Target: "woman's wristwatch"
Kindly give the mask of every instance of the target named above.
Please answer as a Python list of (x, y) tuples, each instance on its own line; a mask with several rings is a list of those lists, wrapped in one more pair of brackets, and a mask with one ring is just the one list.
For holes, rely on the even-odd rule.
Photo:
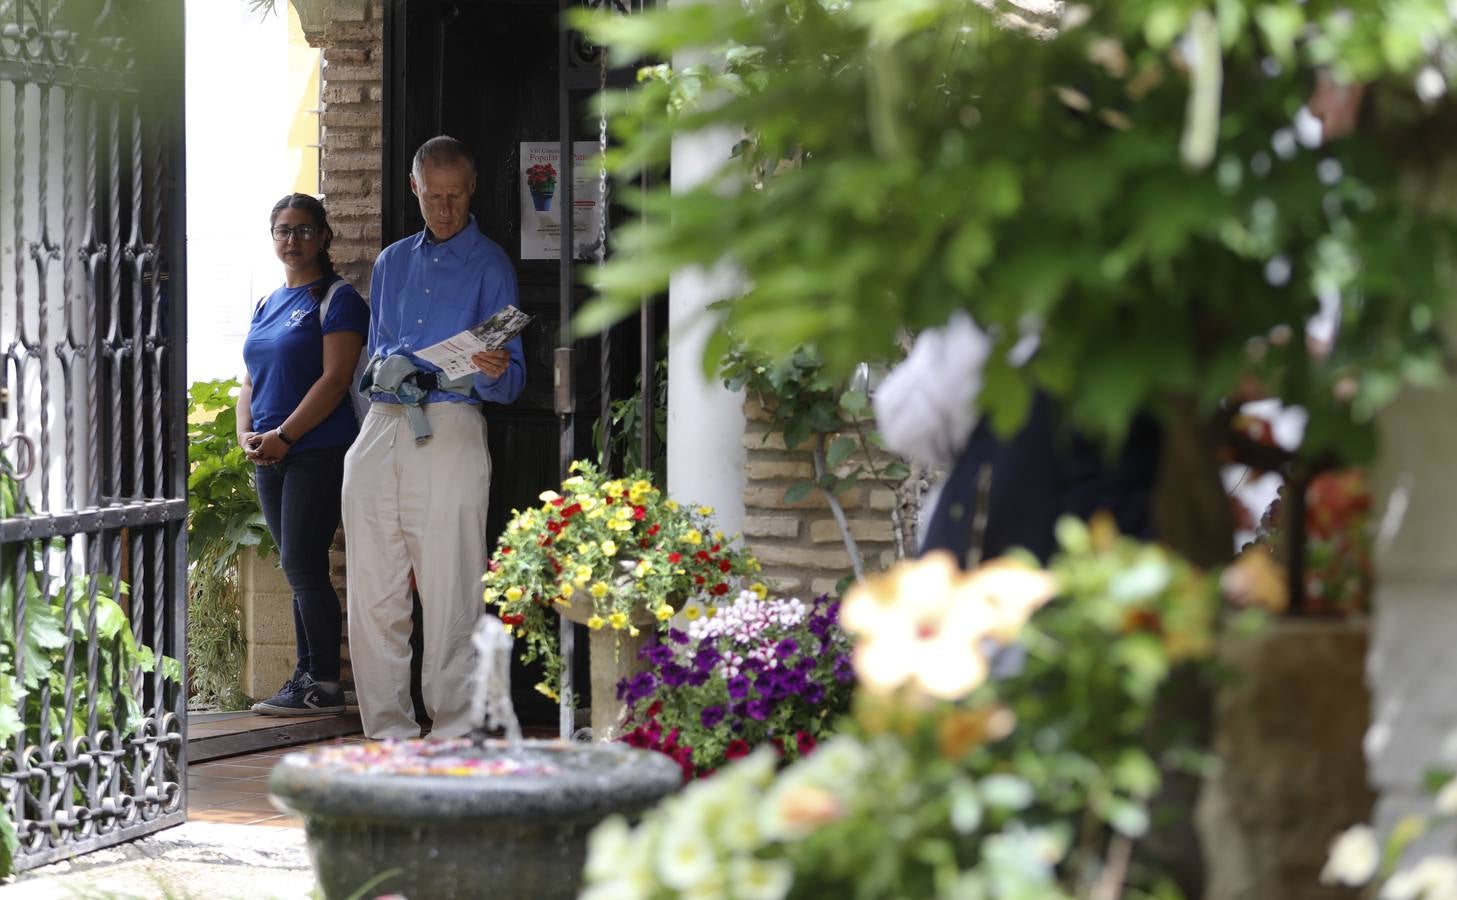
[(289, 436), (281, 427), (274, 429), (279, 438), (287, 445), (291, 445), (295, 443), (294, 439)]

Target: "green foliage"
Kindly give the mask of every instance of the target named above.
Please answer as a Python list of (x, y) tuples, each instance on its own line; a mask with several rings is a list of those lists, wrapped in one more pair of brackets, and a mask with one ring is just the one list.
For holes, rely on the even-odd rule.
[[(622, 471), (643, 470), (641, 435), (641, 373), (634, 377), (635, 392), (628, 397), (611, 403), (611, 451), (620, 457)], [(654, 464), (651, 470), (655, 483), (667, 484), (667, 455), (666, 451), (667, 429), (668, 368), (666, 360), (662, 359), (656, 364), (654, 382), (653, 428)], [(594, 445), (600, 455), (603, 444), (603, 428), (600, 419), (593, 430)]]
[[(1034, 614), (1019, 638), (1027, 650), (1021, 670), (980, 684), (957, 698), (935, 699), (902, 688), (887, 694), (872, 687), (895, 654), (933, 680), (960, 661), (924, 664), (925, 649), (879, 628), (860, 632), (855, 665), (860, 678), (855, 717), (811, 755), (778, 772), (769, 751), (730, 765), (660, 805), (633, 830), (620, 820), (607, 822), (592, 836), (584, 898), (626, 895), (649, 898), (685, 896), (718, 884), (724, 896), (982, 898), (1177, 897), (1160, 873), (1140, 866), (1125, 876), (1119, 859), (1150, 830), (1150, 807), (1162, 777), (1190, 748), (1150, 730), (1157, 694), (1180, 662), (1202, 661), (1210, 651), (1217, 608), (1216, 582), (1157, 547), (1118, 538), (1105, 523), (1091, 528), (1070, 520), (1060, 527), (1061, 550), (1050, 567), (1061, 596)], [(933, 571), (923, 568), (871, 585), (879, 615), (924, 616), (933, 602)], [(959, 593), (947, 608), (982, 605), (983, 615), (1018, 594), (1010, 582)], [(865, 610), (852, 611), (853, 595), (841, 610), (848, 626)], [(1015, 578), (1010, 569), (987, 569), (986, 579)], [(935, 630), (935, 621), (918, 618), (917, 627)]]
[[(21, 574), (0, 579), (0, 746), (8, 746), (19, 734), (30, 747), (91, 734), (90, 718), (95, 715), (95, 729), (129, 738), (144, 715), (132, 682), (142, 673), (159, 671), (165, 681), (180, 681), (180, 664), (172, 657), (157, 657), (151, 648), (138, 643), (117, 596), (127, 594), (127, 585), (102, 574), (70, 574), (69, 579), (54, 573), (59, 549), (43, 541), (0, 544), (0, 572)], [(33, 511), (18, 483), (0, 465), (0, 517), (25, 516)], [(6, 803), (0, 801), (0, 878), (9, 873), (17, 849), (15, 829)], [(23, 632), (16, 633), (17, 602), (22, 608)], [(87, 664), (94, 652), (97, 662), (94, 680)], [(69, 673), (66, 661), (68, 650), (72, 660)]]
[[(664, 290), (675, 269), (728, 263), (742, 272), (746, 291), (720, 306), (705, 365), (715, 366), (733, 336), (778, 364), (813, 346), (829, 380), (845, 376), (857, 362), (891, 359), (902, 330), (940, 325), (957, 309), (966, 310), (998, 340), (980, 397), (993, 422), (1005, 432), (1020, 423), (1034, 388), (1057, 396), (1084, 430), (1120, 438), (1131, 415), (1178, 394), (1211, 410), (1247, 377), (1312, 414), (1304, 453), (1369, 454), (1373, 414), (1406, 382), (1429, 382), (1444, 370), (1435, 323), (1448, 292), (1437, 272), (1453, 246), (1453, 222), (1401, 197), (1402, 168), (1428, 151), (1451, 147), (1452, 101), (1445, 97), (1424, 108), (1411, 91), (1413, 73), (1441, 82), (1454, 26), (1445, 0), (1278, 3), (1220, 0), (1212, 15), (1191, 0), (1139, 0), (1069, 8), (1066, 19), (1001, 28), (992, 13), (960, 0), (668, 4), (641, 16), (578, 15), (576, 22), (622, 60), (709, 58), (714, 64), (643, 68), (637, 86), (606, 101), (618, 145), (609, 166), (620, 179), (666, 166), (674, 136), (725, 126), (746, 132), (733, 160), (699, 185), (624, 198), (650, 214), (620, 231), (616, 255), (595, 280), (603, 298), (580, 316), (578, 329), (596, 329)], [(1374, 82), (1366, 105), (1376, 113), (1351, 137), (1317, 149), (1302, 145), (1291, 125), (1322, 65), (1345, 77)], [(1320, 295), (1338, 300), (1344, 323), (1331, 354), (1313, 359), (1299, 336)], [(1041, 348), (1029, 366), (1013, 367), (1004, 353), (1028, 327), (1041, 332)]]
[(237, 567), (241, 550), (254, 546), (261, 557), (273, 552), (274, 546), (261, 512), (253, 479), (253, 464), (245, 457), (236, 437), (237, 380), (219, 380), (195, 383), (189, 388), (188, 431), (189, 484), (189, 660), (193, 698), (234, 710), (247, 704), (240, 685), (246, 650), (243, 638)]

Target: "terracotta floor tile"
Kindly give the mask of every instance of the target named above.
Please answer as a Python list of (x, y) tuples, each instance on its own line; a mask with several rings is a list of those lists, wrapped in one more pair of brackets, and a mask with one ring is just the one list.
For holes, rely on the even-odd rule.
[(240, 779), (257, 777), (264, 774), (272, 768), (271, 764), (252, 764), (230, 760), (226, 763), (205, 763), (192, 768), (196, 774), (209, 777), (219, 777)]
[(212, 776), (193, 768), (188, 772), (188, 788), (197, 788), (218, 787), (241, 780), (235, 777)]

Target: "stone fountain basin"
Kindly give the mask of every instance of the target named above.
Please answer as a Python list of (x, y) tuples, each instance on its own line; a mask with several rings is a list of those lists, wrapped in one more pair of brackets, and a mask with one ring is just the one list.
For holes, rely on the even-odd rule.
[[(666, 756), (617, 744), (572, 744), (556, 741), (524, 741), (514, 751), (501, 741), (488, 741), (473, 750), (481, 761), (508, 761), (526, 768), (509, 774), (408, 774), (363, 770), (327, 760), (329, 750), (286, 755), (271, 773), (270, 790), (277, 802), (303, 818), (311, 856), (325, 897), (333, 900), (360, 895), (401, 894), (413, 900), (460, 897), (571, 898), (579, 894), (588, 831), (612, 813), (634, 817), (682, 785), (681, 769)], [(432, 750), (430, 741), (393, 742), (396, 751)]]

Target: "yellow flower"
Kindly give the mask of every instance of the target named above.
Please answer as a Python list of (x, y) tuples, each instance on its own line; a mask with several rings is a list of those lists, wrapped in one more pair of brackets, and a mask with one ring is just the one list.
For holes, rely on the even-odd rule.
[(635, 503), (641, 503), (643, 499), (650, 495), (652, 488), (651, 483), (644, 480), (637, 480), (631, 487), (629, 493), (630, 499)]
[(636, 637), (640, 635), (640, 630), (635, 626), (629, 626), (628, 630), (630, 637)]
[(614, 541), (607, 540), (602, 542), (601, 547), (603, 554), (609, 557), (616, 555), (618, 548)]
[(689, 621), (694, 621), (701, 617), (701, 609), (695, 605), (687, 606), (684, 610), (684, 616)]
[(746, 567), (748, 571), (756, 573), (761, 571), (762, 569), (761, 565), (756, 558), (751, 557), (746, 560)]
[(519, 601), (523, 594), (521, 588), (514, 586), (512, 586), (505, 591), (505, 597), (507, 601), (513, 603)]
[(601, 616), (593, 615), (587, 620), (587, 626), (592, 630), (599, 630), (603, 628), (605, 624), (605, 620)]
[(722, 531), (717, 530), (713, 532), (713, 538), (716, 542), (720, 542), (724, 539), (724, 535)]
[(762, 583), (755, 582), (750, 588), (751, 592), (760, 600), (766, 599), (768, 591), (766, 586)]
[(570, 598), (575, 594), (575, 587), (570, 583), (564, 583), (561, 587), (561, 593), (563, 597)]
[(538, 499), (549, 504), (550, 502), (561, 498), (555, 491), (547, 490), (540, 493)]
[(704, 505), (697, 508), (697, 512), (701, 515), (706, 516), (711, 516), (714, 512), (713, 507)]
[(580, 470), (581, 464), (579, 460), (573, 460), (569, 465), (569, 472), (576, 472)]
[(645, 576), (652, 568), (651, 563), (647, 560), (640, 560), (637, 564), (634, 570), (636, 577), (641, 578)]
[(584, 585), (591, 577), (593, 573), (591, 567), (584, 565), (579, 565), (576, 570), (574, 580), (578, 586)]
[(600, 581), (593, 583), (590, 589), (590, 593), (594, 598), (599, 599), (605, 596), (609, 593), (609, 587)]
[(615, 480), (604, 485), (605, 493), (610, 497), (614, 499), (620, 497), (623, 493), (623, 486), (621, 480)]
[(676, 501), (669, 500), (666, 503), (667, 508), (671, 511), (675, 512), (679, 510), (680, 506)]
[(686, 543), (693, 545), (699, 545), (702, 541), (702, 534), (696, 530), (691, 530), (684, 534), (682, 540)]
[[(560, 698), (557, 692), (550, 687), (546, 682), (542, 682), (535, 685), (535, 690), (554, 701), (559, 702)], [(467, 769), (461, 774), (472, 774), (474, 770)]]
[(595, 499), (589, 496), (590, 497), (583, 497), (579, 502), (583, 510), (589, 512), (598, 507), (599, 505)]
[(615, 519), (630, 519), (633, 515), (632, 509), (628, 506), (619, 506), (615, 514)]
[(603, 507), (596, 507), (586, 513), (587, 518), (593, 520), (601, 518), (605, 511)]
[(607, 527), (611, 530), (618, 532), (623, 532), (630, 531), (633, 526), (632, 520), (614, 519), (607, 523)]
[(583, 484), (584, 480), (582, 476), (573, 476), (563, 481), (563, 487), (574, 488)]
[(673, 608), (669, 605), (665, 603), (658, 607), (654, 614), (659, 621), (665, 621), (671, 618), (674, 614)]
[(620, 630), (627, 625), (627, 616), (620, 611), (611, 613), (608, 618), (608, 622), (614, 630)]

